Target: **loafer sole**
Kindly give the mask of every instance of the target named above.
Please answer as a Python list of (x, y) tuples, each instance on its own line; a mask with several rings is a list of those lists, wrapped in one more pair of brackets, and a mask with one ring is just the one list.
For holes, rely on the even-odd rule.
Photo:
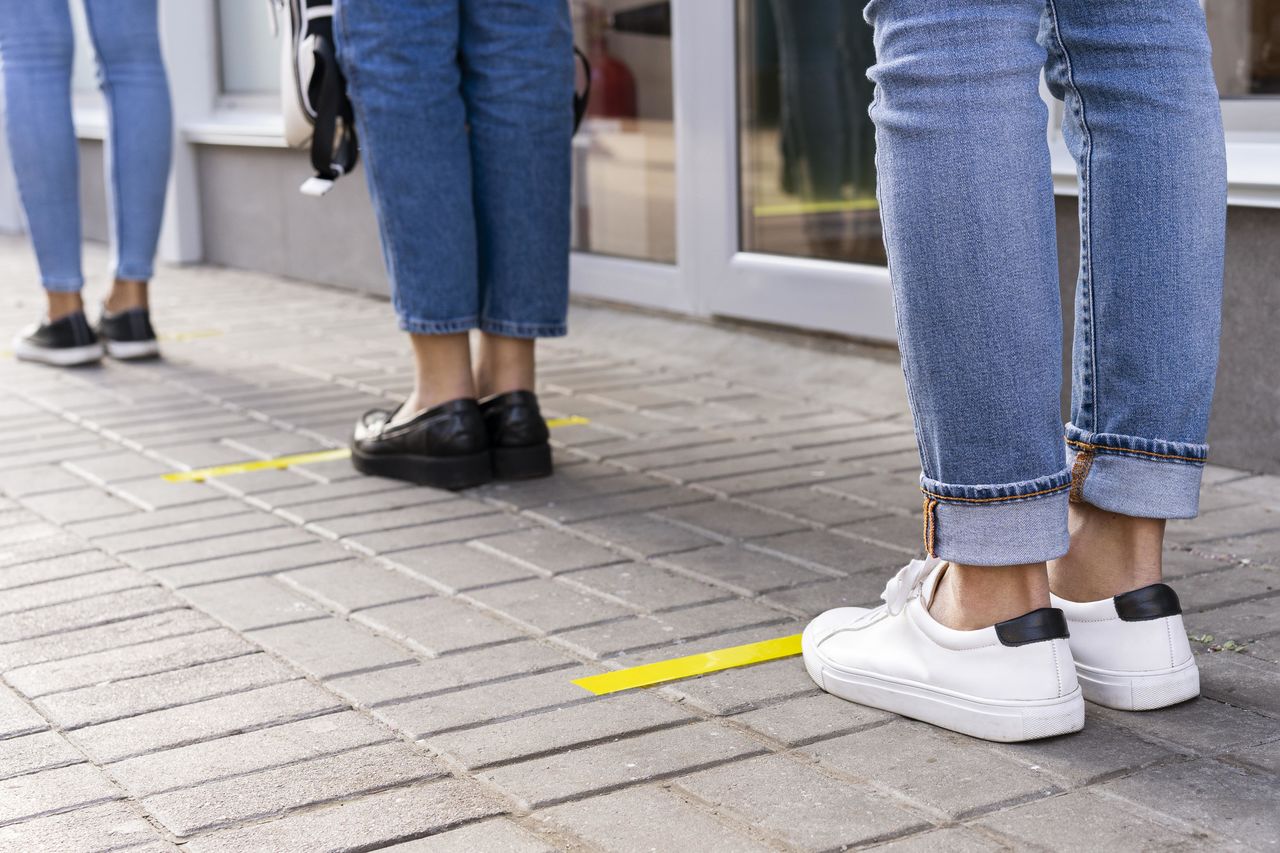
[(436, 457), (418, 455), (366, 454), (353, 447), (351, 459), (355, 468), (363, 474), (405, 481), (421, 485), (450, 490), (460, 490), (485, 484), (493, 480), (493, 465), (489, 451), (462, 456)]
[(523, 480), (550, 476), (553, 470), (552, 451), (549, 444), (544, 444), (519, 447), (493, 448), (492, 453), (494, 477), (503, 480)]

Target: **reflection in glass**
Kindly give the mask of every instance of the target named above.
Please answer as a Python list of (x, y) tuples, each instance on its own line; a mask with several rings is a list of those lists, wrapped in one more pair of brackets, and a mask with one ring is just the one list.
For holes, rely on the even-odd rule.
[(739, 0), (739, 56), (742, 249), (751, 251), (878, 264), (885, 262), (875, 190), (874, 130), (867, 113), (874, 90), (865, 73), (874, 58), (871, 30), (862, 17), (861, 4), (838, 0)]
[(1213, 64), (1221, 98), (1273, 95), (1280, 95), (1280, 0), (1205, 0), (1205, 9), (1213, 51)]
[(574, 141), (574, 187), (573, 248), (579, 251), (671, 263), (676, 259), (675, 214), (675, 156), (669, 3), (640, 0), (572, 0), (577, 44), (588, 54), (592, 67), (592, 92), (586, 119)]

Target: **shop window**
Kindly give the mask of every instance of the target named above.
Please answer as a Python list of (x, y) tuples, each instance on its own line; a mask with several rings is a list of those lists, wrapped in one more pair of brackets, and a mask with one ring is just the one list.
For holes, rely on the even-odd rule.
[(1213, 48), (1213, 65), (1221, 97), (1227, 99), (1280, 96), (1280, 0), (1205, 0), (1204, 6)]
[(747, 251), (884, 265), (885, 259), (875, 187), (874, 128), (867, 113), (874, 89), (865, 72), (875, 60), (871, 29), (862, 16), (862, 5), (839, 0), (738, 0), (739, 144), (741, 155), (741, 245)]
[(592, 92), (585, 122), (574, 140), (573, 248), (577, 251), (668, 263), (676, 261), (676, 176), (670, 3), (645, 0), (571, 0), (576, 43), (591, 58)]

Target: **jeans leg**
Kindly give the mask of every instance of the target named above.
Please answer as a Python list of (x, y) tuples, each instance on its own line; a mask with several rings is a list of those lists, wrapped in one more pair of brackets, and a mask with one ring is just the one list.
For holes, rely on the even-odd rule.
[(152, 278), (155, 252), (162, 221), (172, 149), (172, 116), (167, 80), (160, 49), (156, 0), (85, 0), (85, 7), (99, 67), (99, 80), (109, 111), (109, 133), (105, 150), (108, 198), (111, 215), (114, 275), (123, 279), (144, 281)]
[(3, 61), (6, 130), (15, 176), (45, 289), (53, 291), (76, 292), (82, 288), (81, 233), (78, 185), (78, 151), (72, 117), (70, 85), (74, 47), (68, 0), (0, 0), (0, 57)]
[(1115, 0), (1047, 0), (1040, 37), (1049, 54), (1045, 79), (1065, 104), (1064, 136), (1078, 164), (1080, 181), (1081, 271), (1077, 289), (1071, 422), (1067, 427), (1067, 443), (1075, 474), (1071, 498), (1130, 516), (1161, 518), (1193, 517), (1197, 513), (1200, 478), (1207, 453), (1206, 434), (1217, 363), (1226, 204), (1225, 156), (1221, 118), (1203, 12), (1197, 0), (1134, 4)]
[(459, 63), (460, 0), (337, 0), (335, 30), (339, 58), (356, 114), (363, 162), (379, 228), (395, 308), (402, 330), (419, 334), (450, 334), (478, 327), (480, 310), (472, 175)]
[(525, 338), (563, 335), (566, 331), (570, 234), (570, 178), (574, 61), (568, 4), (563, 0), (463, 0), (461, 53), (473, 175), (482, 308), (481, 328), (490, 333)]
[(1052, 183), (1046, 136), (1047, 112), (1037, 87), (1046, 52), (1036, 42), (1044, 0), (937, 2), (933, 0), (871, 0), (865, 14), (874, 27), (877, 62), (869, 73), (877, 88), (871, 111), (876, 127), (879, 194), (903, 364), (922, 458), (927, 548), (938, 557), (978, 565), (1018, 564), (1056, 558), (1067, 551), (1066, 507), (1070, 478), (1062, 447), (1059, 403), (1061, 340)]

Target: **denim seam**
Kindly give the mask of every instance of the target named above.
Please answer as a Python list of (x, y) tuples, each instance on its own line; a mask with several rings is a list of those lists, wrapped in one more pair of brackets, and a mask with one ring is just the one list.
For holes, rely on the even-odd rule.
[(921, 487), (922, 493), (936, 502), (943, 503), (961, 502), (966, 503), (991, 503), (1016, 501), (1060, 492), (1071, 488), (1071, 482), (1062, 485), (1025, 494), (1006, 496), (999, 496), (979, 498), (945, 496), (933, 493)]
[(1097, 431), (1098, 422), (1097, 339), (1096, 305), (1094, 297), (1091, 230), (1093, 218), (1091, 209), (1092, 195), (1090, 188), (1092, 173), (1091, 165), (1093, 148), (1092, 134), (1087, 122), (1084, 99), (1074, 79), (1074, 71), (1069, 52), (1063, 39), (1055, 0), (1046, 0), (1053, 22), (1054, 35), (1066, 67), (1067, 81), (1074, 96), (1078, 109), (1076, 117), (1084, 140), (1084, 154), (1080, 178), (1081, 239), (1082, 245), (1081, 259), (1082, 281), (1086, 291), (1088, 314), (1085, 325), (1089, 338), (1089, 362), (1092, 431)]
[(1172, 454), (1168, 454), (1130, 448), (1120, 448), (1107, 445), (1088, 443), (1066, 438), (1067, 445), (1080, 449), (1083, 453), (1093, 454), (1099, 452), (1117, 455), (1137, 455), (1145, 457), (1153, 457), (1159, 459), (1197, 464), (1204, 464), (1207, 460), (1203, 458)]

